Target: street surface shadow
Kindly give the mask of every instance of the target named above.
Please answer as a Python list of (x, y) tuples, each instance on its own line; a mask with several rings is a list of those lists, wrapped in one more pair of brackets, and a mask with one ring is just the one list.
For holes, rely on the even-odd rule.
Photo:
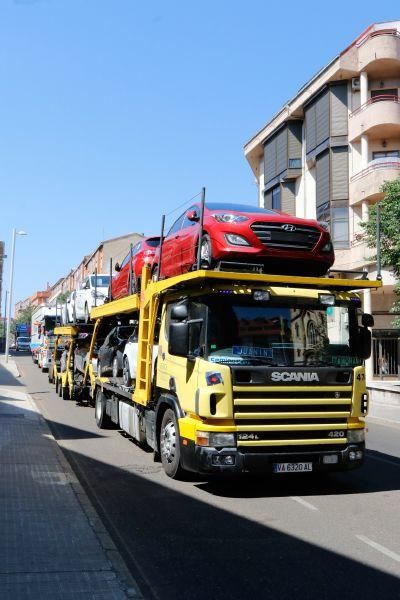
[(7, 386), (16, 386), (21, 387), (22, 383), (11, 373), (4, 367), (0, 363), (0, 385)]
[(269, 524), (261, 524), (211, 505), (139, 475), (71, 451), (65, 451), (68, 458), (146, 597), (161, 600), (175, 600), (180, 594), (187, 600), (206, 598), (217, 600), (245, 599), (251, 597), (272, 600), (291, 600), (295, 598), (311, 600), (331, 599), (354, 600), (355, 595), (366, 600), (380, 598), (399, 598), (399, 578), (350, 558), (279, 531)]
[(51, 432), (56, 440), (71, 440), (99, 438), (104, 437), (101, 432), (97, 433), (79, 428), (69, 425), (50, 420), (45, 417), (47, 423), (51, 430)]

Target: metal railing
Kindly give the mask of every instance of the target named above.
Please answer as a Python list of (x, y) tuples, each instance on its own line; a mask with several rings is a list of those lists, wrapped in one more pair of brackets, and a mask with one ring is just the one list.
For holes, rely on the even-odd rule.
[(351, 118), (365, 109), (370, 105), (380, 102), (391, 102), (400, 103), (400, 100), (398, 96), (394, 94), (383, 94), (375, 96), (370, 98), (364, 103), (359, 107), (352, 112), (349, 116)]
[(350, 181), (353, 182), (363, 178), (370, 173), (376, 171), (376, 170), (392, 168), (396, 169), (400, 169), (400, 158), (393, 158), (391, 161), (389, 156), (383, 160), (381, 159), (377, 159), (371, 162), (367, 167), (350, 178)]
[(388, 28), (386, 29), (382, 29), (369, 32), (369, 33), (359, 40), (356, 44), (357, 48), (361, 46), (370, 39), (373, 38), (385, 35), (385, 36), (389, 36), (400, 37), (400, 33), (396, 29), (392, 28)]

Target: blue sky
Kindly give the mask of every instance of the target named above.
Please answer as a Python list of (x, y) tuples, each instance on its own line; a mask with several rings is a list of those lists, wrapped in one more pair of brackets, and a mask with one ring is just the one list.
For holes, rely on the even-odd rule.
[[(0, 238), (5, 240), (9, 254), (12, 227), (25, 229), (30, 235), (18, 239), (14, 300), (24, 297), (54, 281), (78, 263), (83, 255), (94, 249), (100, 240), (133, 231), (158, 235), (161, 216), (206, 187), (208, 200), (257, 203), (255, 179), (243, 155), (243, 144), (312, 76), (372, 22), (400, 18), (399, 1), (363, 1), (361, 11), (359, 2), (269, 2), (258, 0), (181, 1), (89, 0), (0, 0)], [(4, 288), (8, 287), (7, 263)]]

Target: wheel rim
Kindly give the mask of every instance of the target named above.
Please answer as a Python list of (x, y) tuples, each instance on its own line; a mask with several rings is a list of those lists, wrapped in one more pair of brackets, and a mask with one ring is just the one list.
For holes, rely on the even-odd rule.
[(201, 244), (201, 260), (206, 262), (209, 263), (210, 263), (211, 256), (209, 244), (207, 240), (203, 240)]
[(101, 420), (102, 408), (101, 403), (99, 398), (97, 396), (96, 401), (96, 417), (97, 421), (99, 421)]
[(175, 425), (173, 421), (169, 420), (165, 425), (162, 431), (161, 438), (161, 453), (165, 460), (170, 464), (174, 462), (176, 458), (176, 434)]

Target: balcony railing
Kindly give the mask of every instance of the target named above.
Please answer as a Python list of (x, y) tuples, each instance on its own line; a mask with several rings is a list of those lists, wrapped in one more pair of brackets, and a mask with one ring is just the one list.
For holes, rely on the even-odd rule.
[(384, 35), (388, 35), (398, 37), (400, 37), (400, 33), (395, 29), (381, 29), (379, 30), (373, 31), (368, 33), (356, 43), (357, 48), (358, 47), (362, 46), (365, 42), (372, 38)]
[(369, 105), (384, 101), (400, 103), (400, 100), (398, 96), (393, 94), (383, 94), (379, 95), (369, 98), (366, 102), (356, 109), (350, 114), (350, 118), (351, 118), (369, 106)]
[(385, 157), (387, 158), (377, 159), (373, 160), (367, 167), (350, 178), (350, 181), (353, 182), (358, 180), (364, 177), (370, 173), (382, 169), (400, 169), (400, 158), (394, 157)]

